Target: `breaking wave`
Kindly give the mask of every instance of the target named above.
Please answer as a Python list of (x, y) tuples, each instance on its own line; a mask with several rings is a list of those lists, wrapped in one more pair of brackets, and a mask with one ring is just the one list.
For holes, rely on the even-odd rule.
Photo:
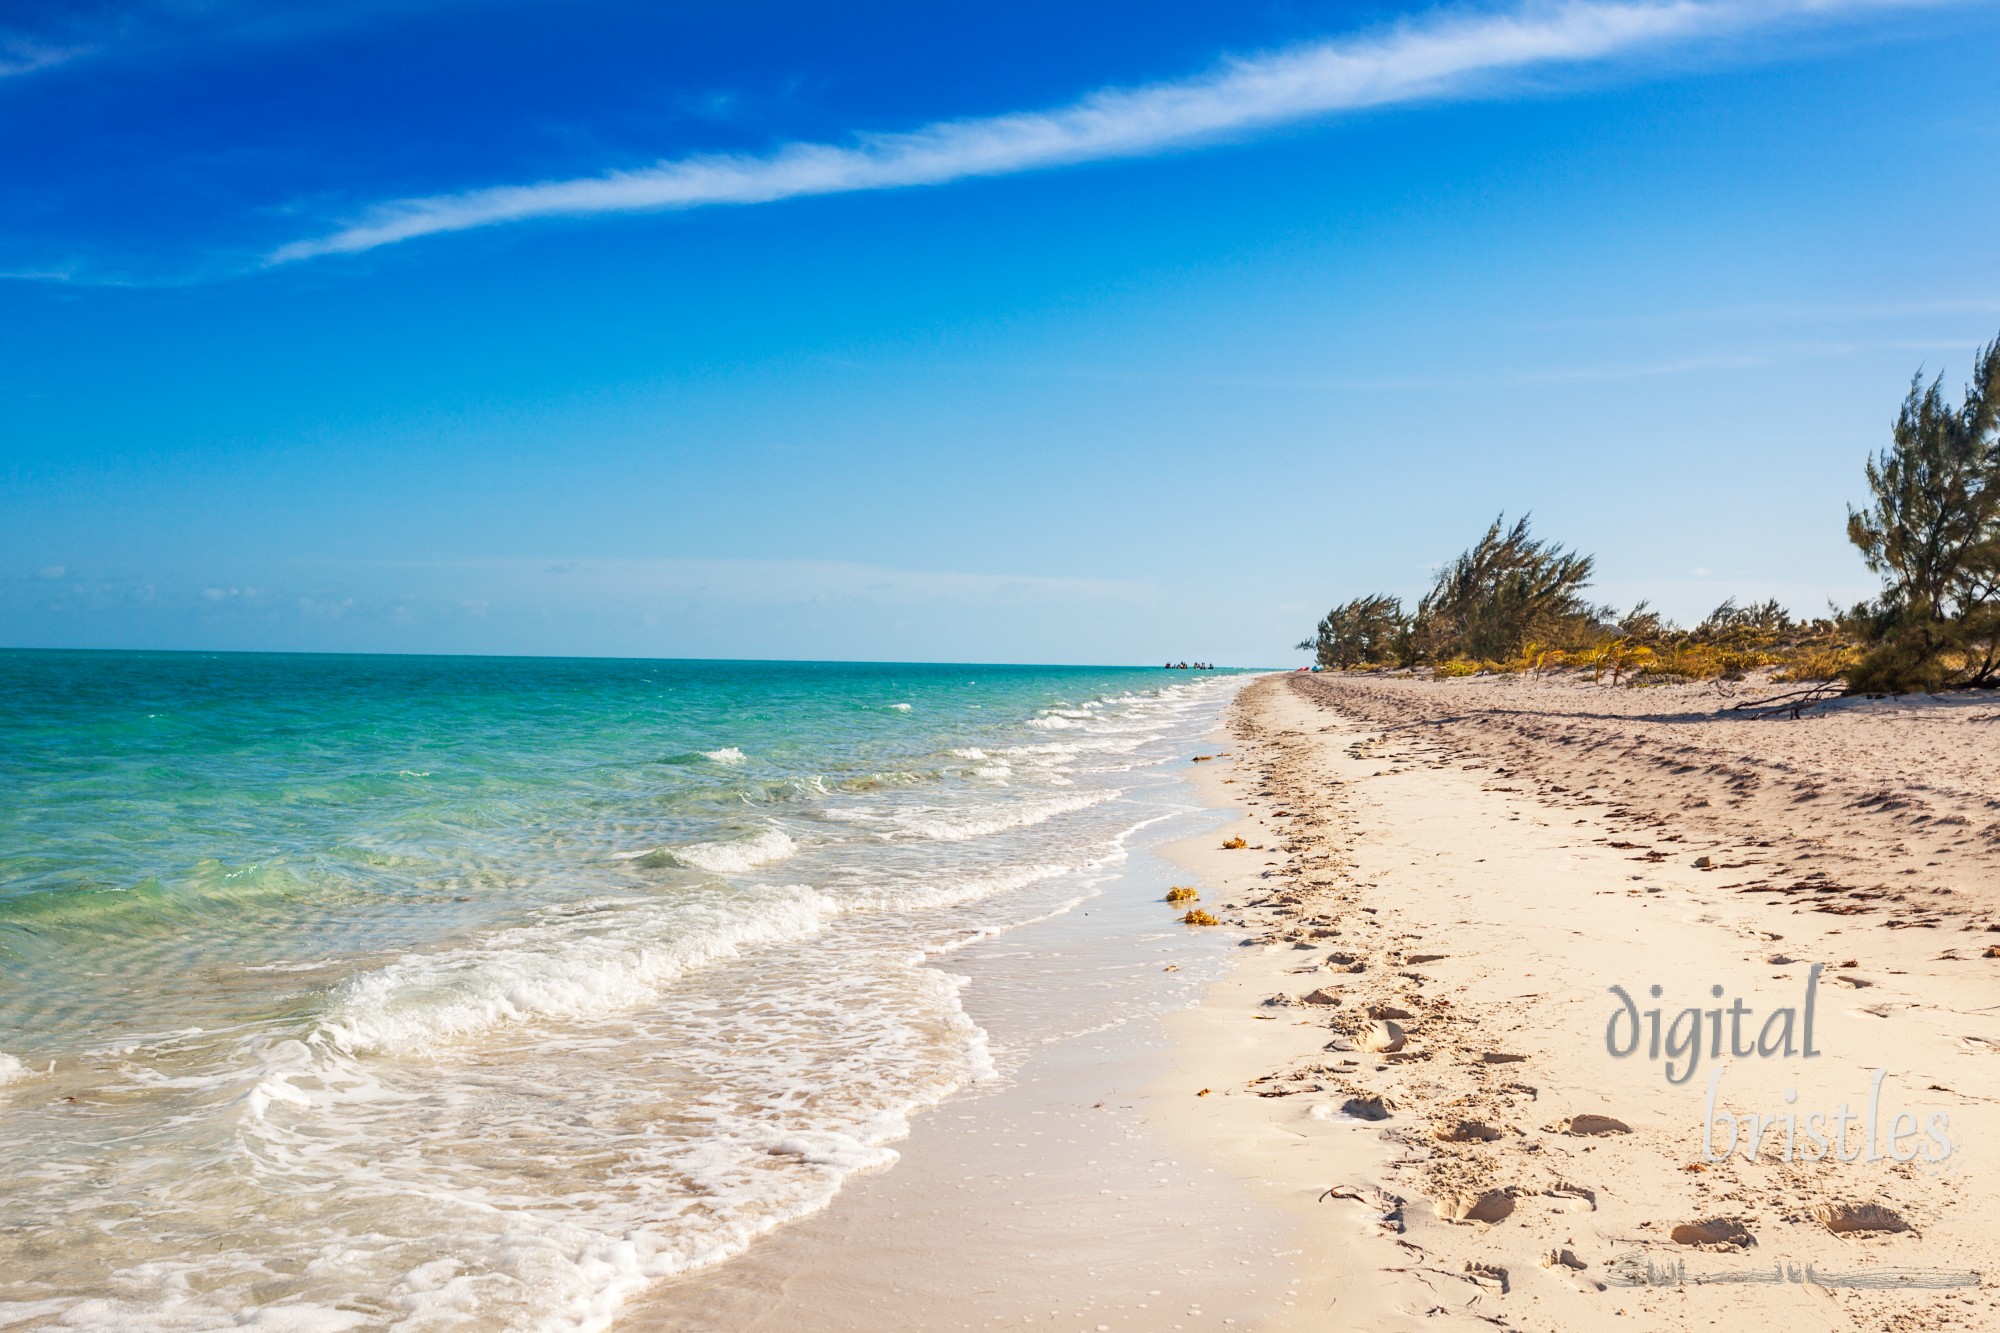
[(737, 841), (698, 843), (614, 854), (614, 859), (634, 861), (642, 865), (674, 865), (721, 874), (740, 874), (792, 856), (798, 851), (798, 843), (782, 830), (770, 829), (751, 838)]
[(477, 945), (435, 954), (414, 955), (351, 979), (339, 986), (319, 1033), (344, 1052), (417, 1053), (510, 1023), (552, 1019), (583, 1019), (631, 1009), (656, 1000), (668, 984), (692, 969), (737, 955), (745, 948), (814, 933), (840, 908), (834, 900), (806, 886), (781, 886), (665, 903), (595, 902), (549, 910), (543, 921), (499, 932)]

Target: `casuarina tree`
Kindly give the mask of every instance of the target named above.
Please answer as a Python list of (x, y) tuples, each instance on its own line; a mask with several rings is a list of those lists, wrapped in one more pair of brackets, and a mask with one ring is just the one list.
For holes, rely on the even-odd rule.
[(1581, 595), (1593, 572), (1595, 559), (1531, 537), (1527, 515), (1508, 528), (1502, 515), (1494, 521), (1480, 541), (1441, 570), (1415, 614), (1411, 634), (1412, 660), (1440, 662), (1456, 658), (1508, 661), (1533, 641), (1559, 643), (1589, 630), (1593, 611)]
[(1298, 644), (1299, 649), (1313, 652), (1320, 669), (1337, 669), (1396, 661), (1402, 655), (1409, 626), (1400, 599), (1383, 594), (1358, 598), (1333, 608), (1318, 624), (1316, 638)]
[(1884, 579), (1879, 599), (1860, 608), (1873, 648), (1851, 677), (1856, 688), (1898, 690), (1994, 684), (2000, 676), (2000, 430), (2000, 339), (1977, 353), (1973, 379), (1957, 405), (1946, 400), (1939, 376), (1927, 386), (1916, 377), (1894, 423), (1891, 445), (1865, 466), (1871, 504), (1849, 514), (1848, 533), (1870, 569)]

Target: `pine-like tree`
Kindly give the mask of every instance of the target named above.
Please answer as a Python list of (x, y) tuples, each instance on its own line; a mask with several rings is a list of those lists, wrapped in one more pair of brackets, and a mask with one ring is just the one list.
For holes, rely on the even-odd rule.
[(1866, 464), (1871, 503), (1865, 510), (1849, 512), (1848, 535), (1885, 586), (1877, 601), (1861, 609), (1875, 647), (1851, 677), (1856, 688), (1897, 690), (1995, 684), (2000, 671), (2000, 339), (1977, 353), (1973, 380), (1959, 405), (1947, 403), (1939, 376), (1927, 386), (1916, 376), (1894, 424), (1891, 446)]
[(1414, 616), (1410, 642), (1412, 661), (1442, 662), (1453, 659), (1508, 660), (1519, 654), (1529, 642), (1561, 643), (1589, 629), (1593, 611), (1581, 594), (1594, 571), (1594, 558), (1530, 537), (1528, 515), (1507, 528), (1502, 514), (1477, 543), (1442, 570)]
[(1318, 624), (1316, 637), (1297, 646), (1304, 650), (1314, 652), (1319, 668), (1328, 670), (1395, 661), (1401, 657), (1409, 623), (1399, 599), (1389, 595), (1370, 595), (1336, 606)]

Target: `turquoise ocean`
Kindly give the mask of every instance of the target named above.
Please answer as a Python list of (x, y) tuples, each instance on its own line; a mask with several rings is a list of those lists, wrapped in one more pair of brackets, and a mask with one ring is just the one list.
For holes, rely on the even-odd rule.
[(738, 1253), (764, 1231), (824, 1206), (849, 1171), (890, 1164), (908, 1115), (993, 1072), (987, 1039), (964, 1011), (952, 950), (1081, 904), (1114, 879), (1133, 835), (1194, 805), (1179, 774), (1242, 678), (1137, 669), (0, 651), (0, 1329), (596, 1329), (649, 1284)]

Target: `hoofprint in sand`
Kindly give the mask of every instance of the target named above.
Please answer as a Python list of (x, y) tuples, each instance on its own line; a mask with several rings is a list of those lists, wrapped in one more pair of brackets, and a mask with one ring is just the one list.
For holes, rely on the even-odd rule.
[[(1329, 1328), (1677, 1328), (1747, 1324), (1788, 1329), (2000, 1328), (2000, 957), (1992, 835), (2000, 762), (1992, 705), (1848, 705), (1799, 721), (1748, 721), (1711, 687), (1619, 692), (1573, 683), (1500, 684), (1288, 676), (1252, 684), (1197, 780), (1245, 810), (1240, 824), (1175, 850), (1202, 888), (1202, 903), (1244, 934), (1243, 962), (1200, 1006), (1171, 1020), (1179, 1051), (1173, 1128), (1303, 1218), (1320, 1271), (1309, 1292)], [(1806, 1161), (1808, 1117), (1833, 1128), (1845, 1103), (1850, 1160)], [(1629, 1047), (1630, 1020), (1616, 987), (1662, 1017), (1662, 1054)], [(1895, 1271), (1966, 1285), (1892, 1288), (1837, 1285)], [(1673, 1021), (1684, 1009), (1680, 1055), (1667, 1075)], [(1692, 1022), (1702, 1025), (1697, 1068), (1685, 1069)], [(1792, 1010), (1794, 1056), (1783, 1055), (1783, 1009)], [(1719, 1071), (1710, 1137), (1702, 1135), (1711, 1081)], [(1768, 1057), (1732, 1055), (1753, 1047), (1769, 1021)], [(1809, 995), (1816, 1057), (1802, 1053)], [(1874, 1145), (1861, 1143), (1872, 1104)]]

